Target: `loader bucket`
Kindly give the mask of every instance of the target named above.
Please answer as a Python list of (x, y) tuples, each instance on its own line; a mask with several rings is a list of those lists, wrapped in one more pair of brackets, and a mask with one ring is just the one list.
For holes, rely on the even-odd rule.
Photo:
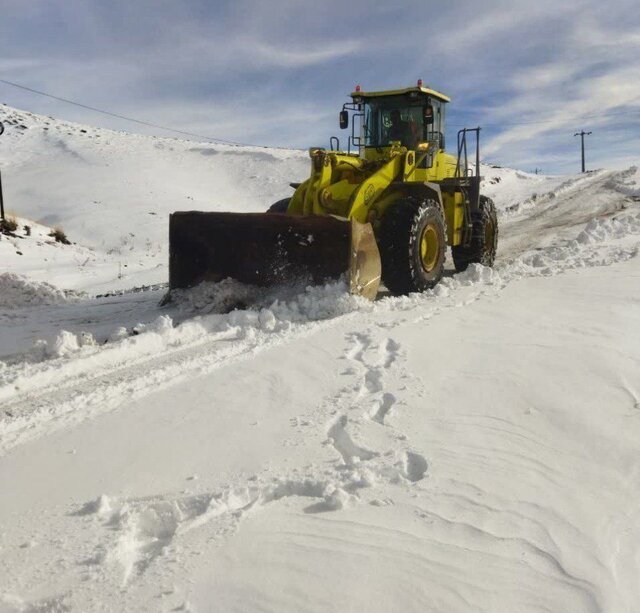
[(348, 274), (351, 292), (371, 299), (375, 298), (380, 280), (380, 256), (371, 226), (328, 216), (296, 216), (262, 213), (221, 213), (188, 211), (173, 213), (170, 217), (169, 244), (169, 289), (193, 287), (203, 281), (217, 282), (229, 278), (252, 285), (265, 286), (306, 282), (319, 283)]

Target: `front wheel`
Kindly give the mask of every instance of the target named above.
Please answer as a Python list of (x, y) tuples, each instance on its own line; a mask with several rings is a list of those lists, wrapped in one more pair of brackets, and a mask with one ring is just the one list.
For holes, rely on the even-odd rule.
[(497, 249), (498, 235), (498, 225), (496, 209), (493, 201), (485, 196), (480, 196), (479, 211), (472, 214), (472, 234), (470, 243), (466, 245), (460, 245), (452, 247), (452, 254), (456, 271), (461, 272), (467, 269), (470, 263), (477, 263), (489, 267), (493, 266)]
[(389, 291), (395, 295), (402, 295), (414, 292), (422, 292), (435, 286), (443, 276), (446, 244), (446, 231), (445, 222), (441, 207), (435, 200), (420, 200), (409, 197), (392, 204), (382, 217), (379, 235), (379, 246), (382, 263), (382, 280)]

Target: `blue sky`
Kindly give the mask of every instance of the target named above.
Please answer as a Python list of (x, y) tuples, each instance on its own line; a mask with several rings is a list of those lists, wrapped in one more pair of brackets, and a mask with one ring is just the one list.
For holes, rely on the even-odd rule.
[[(418, 78), (453, 97), (448, 112), (450, 144), (459, 125), (482, 125), (484, 160), (523, 169), (563, 173), (579, 170), (579, 140), (572, 135), (583, 128), (594, 132), (587, 140), (587, 167), (619, 167), (640, 162), (640, 12), (636, 1), (499, 1), (399, 2), (377, 6), (372, 2), (237, 0), (233, 2), (178, 0), (0, 0), (0, 78), (126, 115), (204, 135), (248, 143), (301, 147), (327, 144), (329, 135), (338, 134), (337, 112), (357, 82), (366, 90), (412, 85)], [(0, 100), (12, 106), (80, 122), (138, 132), (169, 135), (31, 94), (0, 83)]]

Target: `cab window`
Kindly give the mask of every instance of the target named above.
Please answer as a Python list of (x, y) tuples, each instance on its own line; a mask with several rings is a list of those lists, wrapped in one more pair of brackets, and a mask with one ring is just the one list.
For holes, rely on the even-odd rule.
[(443, 105), (440, 101), (421, 96), (415, 99), (410, 99), (405, 96), (392, 96), (378, 99), (372, 98), (365, 102), (363, 126), (365, 147), (387, 147), (393, 142), (398, 142), (410, 149), (415, 149), (418, 143), (427, 141), (431, 143), (433, 149), (443, 148), (442, 126), (444, 125), (443, 110)]

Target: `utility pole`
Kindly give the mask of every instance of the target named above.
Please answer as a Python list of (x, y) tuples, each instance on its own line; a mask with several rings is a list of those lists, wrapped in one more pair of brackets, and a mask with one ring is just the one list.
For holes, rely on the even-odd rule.
[(0, 221), (5, 221), (4, 206), (2, 191), (2, 187), (1, 172), (0, 175)]
[[(0, 176), (0, 220), (5, 221), (4, 206), (2, 190), (1, 173)], [(0, 136), (4, 131), (4, 125), (1, 121), (0, 124)]]
[(582, 173), (585, 173), (585, 157), (584, 140), (584, 136), (586, 135), (590, 135), (593, 133), (591, 132), (586, 132), (582, 129), (581, 132), (575, 133), (574, 136), (580, 136), (581, 138), (581, 149), (582, 169)]

